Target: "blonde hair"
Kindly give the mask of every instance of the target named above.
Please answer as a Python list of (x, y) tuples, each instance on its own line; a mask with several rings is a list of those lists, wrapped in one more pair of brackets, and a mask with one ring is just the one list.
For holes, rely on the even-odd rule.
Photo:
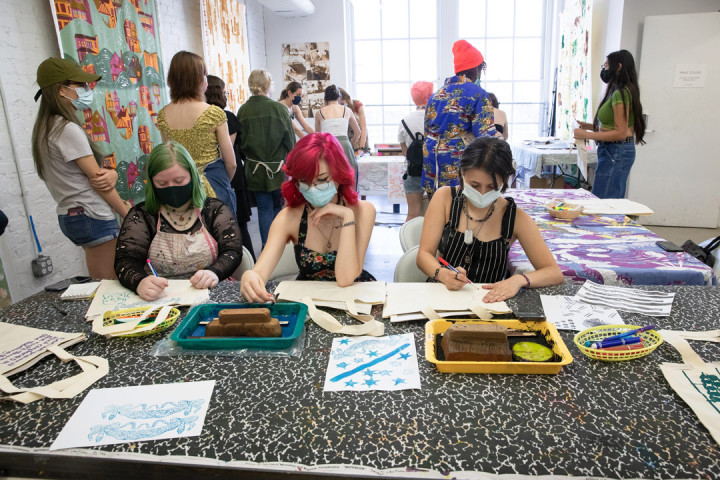
[(268, 93), (271, 85), (272, 79), (270, 73), (265, 70), (259, 69), (252, 71), (248, 79), (248, 84), (252, 95), (264, 95)]

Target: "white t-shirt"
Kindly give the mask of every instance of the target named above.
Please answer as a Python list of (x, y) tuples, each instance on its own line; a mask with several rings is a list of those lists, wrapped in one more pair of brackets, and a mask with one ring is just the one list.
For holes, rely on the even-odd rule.
[[(68, 121), (65, 126), (58, 130), (51, 133), (48, 140), (49, 146), (49, 158), (45, 159), (45, 183), (53, 198), (58, 204), (56, 209), (57, 215), (67, 215), (68, 209), (80, 206), (84, 208), (86, 216), (100, 220), (114, 220), (115, 216), (110, 206), (91, 186), (88, 178), (75, 161), (80, 158), (93, 155), (86, 132), (78, 125)], [(56, 122), (60, 122), (62, 118), (58, 117)]]
[[(425, 109), (417, 109), (410, 113), (403, 119), (409, 128), (414, 134), (418, 132), (424, 135), (424, 123)], [(398, 142), (404, 142), (409, 147), (414, 138), (410, 137), (402, 124), (400, 122), (398, 133)]]

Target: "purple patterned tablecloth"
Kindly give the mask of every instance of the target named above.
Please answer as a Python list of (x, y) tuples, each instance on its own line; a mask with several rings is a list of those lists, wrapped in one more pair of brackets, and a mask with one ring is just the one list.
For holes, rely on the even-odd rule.
[[(572, 220), (561, 220), (551, 217), (543, 207), (545, 201), (554, 198), (569, 200), (596, 197), (586, 190), (579, 189), (575, 190), (542, 189), (516, 190), (506, 191), (506, 196), (512, 196), (518, 205), (532, 217), (538, 225), (545, 241), (556, 259), (568, 282), (583, 283), (587, 278), (599, 284), (616, 285), (717, 285), (717, 280), (712, 269), (685, 252), (667, 252), (659, 248), (654, 242), (664, 239), (624, 215), (584, 215)], [(515, 242), (511, 248), (508, 261), (508, 267), (511, 274), (528, 272), (534, 269), (519, 243)]]

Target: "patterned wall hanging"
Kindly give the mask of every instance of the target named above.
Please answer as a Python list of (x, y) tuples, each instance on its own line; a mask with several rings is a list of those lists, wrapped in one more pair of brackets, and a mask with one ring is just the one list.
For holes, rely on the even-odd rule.
[(300, 107), (305, 118), (313, 118), (313, 111), (320, 109), (324, 104), (324, 90), (331, 84), (329, 66), (329, 42), (311, 42), (309, 43), (287, 44), (282, 45), (283, 82), (282, 86), (276, 85), (276, 91), (283, 90), (291, 81), (297, 81), (302, 85), (304, 96)]
[(225, 82), (228, 95), (227, 104), (228, 111), (236, 112), (249, 96), (247, 81), (250, 71), (246, 23), (245, 5), (237, 0), (202, 0), (201, 3), (204, 58), (208, 69), (208, 73), (219, 77)]
[(592, 83), (590, 79), (591, 67), (589, 63), (591, 56), (591, 44), (590, 35), (592, 20), (592, 0), (573, 0), (566, 3), (565, 8), (560, 16), (561, 43), (558, 61), (556, 135), (563, 139), (572, 139), (572, 120), (592, 121), (593, 114), (590, 103), (592, 92)]
[(50, 0), (62, 57), (76, 60), (84, 70), (102, 75), (101, 80), (90, 85), (94, 92), (92, 107), (82, 112), (86, 132), (105, 154), (104, 167), (116, 168), (119, 176), (116, 188), (121, 197), (135, 203), (144, 201), (144, 165), (153, 146), (161, 142), (161, 135), (156, 126), (158, 111), (167, 103), (165, 81), (157, 24), (156, 0)]

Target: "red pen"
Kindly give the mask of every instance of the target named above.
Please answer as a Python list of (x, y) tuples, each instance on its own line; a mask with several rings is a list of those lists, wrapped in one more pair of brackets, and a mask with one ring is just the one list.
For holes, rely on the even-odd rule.
[[(447, 268), (453, 271), (458, 274), (460, 274), (460, 273), (457, 269), (452, 266), (445, 260), (441, 257), (438, 257), (438, 260)], [(472, 284), (474, 282), (471, 282), (468, 278), (467, 282), (468, 284)]]

